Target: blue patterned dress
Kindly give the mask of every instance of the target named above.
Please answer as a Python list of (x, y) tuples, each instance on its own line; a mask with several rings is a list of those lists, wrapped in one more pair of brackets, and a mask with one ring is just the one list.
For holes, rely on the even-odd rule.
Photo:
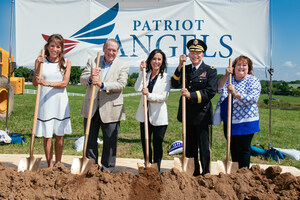
[[(259, 115), (257, 103), (259, 98), (261, 89), (261, 85), (259, 79), (252, 75), (248, 74), (243, 80), (239, 81), (235, 80), (234, 75), (232, 79), (232, 83), (235, 87), (235, 90), (241, 94), (241, 99), (240, 101), (236, 98), (233, 97), (232, 112), (232, 135), (247, 135), (255, 133), (260, 131), (259, 124)], [(228, 79), (223, 88), (217, 92), (222, 94), (217, 104), (214, 116), (213, 124), (221, 124), (221, 120), (225, 122), (227, 121), (228, 95), (227, 86), (229, 84)]]

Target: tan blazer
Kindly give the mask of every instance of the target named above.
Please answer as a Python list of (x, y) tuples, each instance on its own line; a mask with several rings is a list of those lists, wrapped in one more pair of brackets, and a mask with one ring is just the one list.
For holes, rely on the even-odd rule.
[[(164, 73), (162, 78), (160, 74), (159, 74), (156, 81), (155, 85), (154, 85), (152, 93), (149, 93), (148, 100), (148, 108), (149, 122), (154, 126), (168, 125), (168, 114), (166, 102), (169, 94), (171, 82), (171, 77), (166, 73)], [(136, 115), (136, 119), (141, 122), (145, 122), (144, 121), (143, 96), (142, 95), (140, 102)], [(135, 90), (139, 92), (141, 91), (143, 87), (142, 78), (142, 72), (140, 72), (137, 80), (135, 84)], [(146, 86), (148, 85), (151, 74), (151, 72), (148, 72), (146, 76)]]
[[(106, 90), (102, 90), (96, 85), (96, 91), (92, 113), (92, 117), (95, 113), (97, 108), (99, 108), (99, 112), (101, 119), (104, 123), (116, 122), (121, 120), (125, 120), (125, 113), (123, 101), (123, 97), (122, 92), (125, 87), (127, 83), (128, 76), (129, 66), (117, 58), (113, 62), (113, 63), (110, 67), (104, 80), (102, 80), (103, 74), (101, 70), (99, 77), (104, 83), (106, 87)], [(96, 67), (96, 58), (90, 58), (85, 69), (83, 71), (80, 77), (80, 83), (87, 87), (85, 96), (81, 111), (81, 115), (85, 118), (88, 118), (88, 112), (91, 94), (92, 86), (88, 82), (89, 78), (91, 74), (91, 70)], [(100, 58), (99, 68), (103, 69), (103, 55)]]

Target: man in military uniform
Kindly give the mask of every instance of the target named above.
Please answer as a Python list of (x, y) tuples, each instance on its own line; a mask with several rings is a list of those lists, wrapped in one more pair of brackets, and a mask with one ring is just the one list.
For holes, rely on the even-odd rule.
[[(209, 143), (209, 125), (212, 123), (213, 111), (211, 100), (216, 95), (218, 84), (217, 71), (215, 68), (205, 64), (202, 59), (207, 48), (206, 44), (202, 40), (196, 39), (192, 39), (186, 44), (189, 51), (188, 55), (192, 64), (186, 66), (186, 88), (180, 89), (181, 95), (186, 97), (186, 157), (194, 158), (195, 164), (195, 170), (193, 175), (196, 176), (200, 175), (200, 167), (198, 159), (198, 147), (200, 150), (200, 160), (202, 168), (202, 175), (209, 173), (210, 158)], [(175, 71), (171, 80), (172, 86), (176, 88), (180, 87), (182, 83), (182, 68), (183, 64), (186, 60), (186, 55), (181, 55), (179, 65)], [(177, 119), (182, 123), (182, 97), (180, 99)]]

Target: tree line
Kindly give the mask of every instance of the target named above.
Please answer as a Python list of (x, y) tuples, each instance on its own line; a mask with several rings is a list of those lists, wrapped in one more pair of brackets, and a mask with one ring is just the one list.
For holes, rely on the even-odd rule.
[[(14, 73), (15, 77), (23, 77), (25, 78), (25, 82), (32, 82), (32, 81), (34, 74), (34, 70), (30, 69), (26, 67), (18, 67)], [(82, 73), (83, 69), (82, 69), (78, 66), (72, 66), (71, 68), (70, 79), (70, 83), (73, 84), (77, 84), (81, 81), (79, 81), (81, 73)]]
[[(273, 81), (272, 82), (272, 94), (279, 95), (291, 96), (295, 96), (299, 97), (300, 95), (300, 80), (292, 81), (288, 82), (284, 81), (279, 81), (275, 80)], [(26, 67), (18, 67), (14, 73), (16, 77), (24, 77), (26, 82), (32, 82), (32, 79), (34, 75), (34, 71), (33, 70)], [(70, 84), (78, 84), (80, 81), (80, 76), (83, 70), (83, 67), (82, 69), (78, 66), (72, 66), (71, 69), (70, 80)], [(262, 86), (261, 93), (263, 94), (267, 94), (269, 93), (270, 85), (270, 81), (265, 80), (261, 80), (261, 88)], [(133, 73), (129, 75), (128, 74), (127, 86), (132, 87), (133, 87), (135, 83), (138, 76), (138, 73)], [(218, 73), (218, 78), (220, 78), (224, 75)]]
[[(34, 70), (24, 67), (20, 66), (22, 67), (18, 67), (14, 73), (15, 77), (23, 77), (25, 78), (25, 82), (32, 82), (32, 81), (34, 74)], [(80, 82), (80, 76), (83, 70), (84, 69), (79, 67), (81, 66), (73, 66), (71, 67), (70, 80), (70, 84), (76, 85), (77, 84)], [(138, 73), (133, 73), (128, 76), (127, 86), (133, 87), (138, 77)]]

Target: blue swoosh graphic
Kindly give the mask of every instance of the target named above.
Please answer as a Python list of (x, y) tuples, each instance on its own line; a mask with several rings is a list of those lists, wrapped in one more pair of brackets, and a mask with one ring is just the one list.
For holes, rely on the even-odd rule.
[[(82, 37), (84, 36), (77, 36), (79, 35), (101, 26), (110, 22), (115, 18), (118, 12), (119, 8), (119, 4), (117, 3), (111, 8), (107, 11), (98, 17), (88, 24), (71, 36), (76, 38), (78, 37)], [(89, 36), (89, 33), (83, 34), (87, 36), (84, 37), (96, 36), (98, 36), (108, 34), (113, 30), (113, 26), (111, 29), (112, 24), (110, 26), (102, 28), (103, 29), (92, 31)], [(79, 39), (82, 41), (85, 41), (81, 39)], [(96, 35), (99, 34), (101, 35)], [(114, 24), (113, 25), (114, 27)]]
[(115, 25), (116, 24), (114, 24), (98, 29), (84, 34), (76, 37), (74, 38), (78, 38), (79, 40), (79, 38), (90, 37), (101, 36), (106, 35), (112, 32)]
[(103, 38), (105, 39), (80, 39), (80, 41), (81, 41), (93, 44), (99, 45), (104, 44), (107, 39), (108, 38)]

